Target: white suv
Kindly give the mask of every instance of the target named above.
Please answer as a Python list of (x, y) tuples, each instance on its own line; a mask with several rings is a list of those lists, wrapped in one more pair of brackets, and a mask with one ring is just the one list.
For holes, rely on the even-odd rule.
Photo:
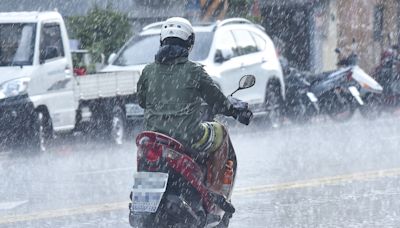
[[(195, 44), (189, 56), (190, 60), (203, 64), (205, 69), (208, 73), (222, 90), (225, 95), (232, 93), (238, 86), (239, 79), (246, 74), (253, 74), (256, 78), (256, 84), (253, 88), (237, 92), (235, 96), (249, 103), (251, 108), (255, 114), (260, 113), (264, 113), (268, 114), (271, 120), (277, 120), (276, 117), (280, 117), (282, 105), (284, 97), (284, 82), (281, 67), (273, 43), (262, 27), (245, 19), (237, 18), (231, 18), (213, 24), (201, 25), (194, 25), (195, 37)], [(163, 22), (158, 22), (144, 27), (141, 33), (128, 41), (117, 54), (110, 55), (109, 64), (103, 71), (115, 71), (136, 70), (141, 71), (145, 65), (153, 61), (155, 55), (159, 48), (160, 29)]]

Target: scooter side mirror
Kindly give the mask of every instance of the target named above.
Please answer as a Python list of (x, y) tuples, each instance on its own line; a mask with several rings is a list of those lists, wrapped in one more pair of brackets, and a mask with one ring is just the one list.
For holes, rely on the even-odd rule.
[(239, 84), (239, 89), (246, 89), (251, 87), (255, 85), (255, 80), (256, 80), (254, 75), (245, 75), (240, 79)]
[(235, 93), (240, 90), (249, 88), (253, 86), (254, 86), (255, 83), (255, 79), (256, 80), (254, 75), (245, 75), (240, 79), (239, 84), (239, 88), (234, 91), (230, 96), (231, 96)]

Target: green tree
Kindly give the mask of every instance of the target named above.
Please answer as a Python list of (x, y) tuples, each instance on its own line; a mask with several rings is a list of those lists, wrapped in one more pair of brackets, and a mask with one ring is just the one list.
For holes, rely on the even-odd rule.
[(253, 2), (253, 0), (230, 0), (229, 2), (228, 15), (231, 17), (246, 17), (249, 15), (250, 11), (251, 5)]
[(132, 28), (128, 16), (120, 12), (115, 11), (110, 5), (104, 9), (95, 5), (88, 13), (86, 16), (78, 16), (70, 17), (67, 24), (72, 38), (80, 40), (82, 50), (83, 49), (88, 49), (93, 54), (98, 62), (101, 53), (107, 56), (119, 49), (127, 40), (132, 34)]
[(229, 0), (229, 4), (228, 13), (227, 12), (228, 17), (239, 17), (246, 18), (254, 22), (260, 23), (262, 19), (256, 16), (252, 15), (251, 9), (254, 2), (254, 0)]

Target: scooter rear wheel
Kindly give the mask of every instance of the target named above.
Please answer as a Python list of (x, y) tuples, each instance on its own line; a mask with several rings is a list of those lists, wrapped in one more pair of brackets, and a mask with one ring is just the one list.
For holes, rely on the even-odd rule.
[(231, 214), (225, 213), (221, 221), (215, 228), (228, 228), (229, 226), (230, 219), (232, 216)]

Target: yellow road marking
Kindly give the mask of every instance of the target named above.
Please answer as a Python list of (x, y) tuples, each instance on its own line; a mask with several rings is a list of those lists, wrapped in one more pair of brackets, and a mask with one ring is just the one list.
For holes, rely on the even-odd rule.
[(392, 169), (372, 171), (362, 172), (344, 175), (335, 176), (312, 179), (302, 181), (288, 182), (279, 184), (275, 184), (259, 186), (247, 188), (235, 189), (234, 191), (234, 195), (246, 195), (260, 193), (265, 193), (275, 191), (279, 191), (293, 189), (322, 186), (327, 185), (334, 185), (347, 182), (358, 181), (364, 181), (381, 178), (389, 177), (393, 177), (400, 176), (400, 168), (395, 168), (397, 169)]
[(29, 214), (15, 215), (0, 217), (0, 224), (8, 224), (12, 223), (28, 221), (44, 219), (48, 219), (62, 217), (77, 215), (90, 214), (100, 213), (103, 212), (119, 210), (124, 209), (128, 209), (128, 202), (115, 202), (117, 203), (101, 204), (84, 206), (75, 208), (50, 210), (34, 213)]
[[(396, 177), (400, 176), (400, 168), (381, 170), (374, 171), (362, 172), (345, 175), (319, 178), (300, 181), (275, 184), (246, 188), (242, 188), (234, 190), (234, 196), (250, 195), (254, 194), (293, 189), (297, 189), (311, 187), (316, 187), (328, 185), (335, 185), (348, 182), (357, 181), (366, 181), (374, 179), (389, 177)], [(75, 208), (51, 210), (28, 214), (14, 215), (0, 217), (0, 224), (9, 224), (19, 222), (47, 219), (87, 214), (92, 214), (125, 209), (128, 210), (128, 201), (119, 202), (104, 204), (89, 205)]]

